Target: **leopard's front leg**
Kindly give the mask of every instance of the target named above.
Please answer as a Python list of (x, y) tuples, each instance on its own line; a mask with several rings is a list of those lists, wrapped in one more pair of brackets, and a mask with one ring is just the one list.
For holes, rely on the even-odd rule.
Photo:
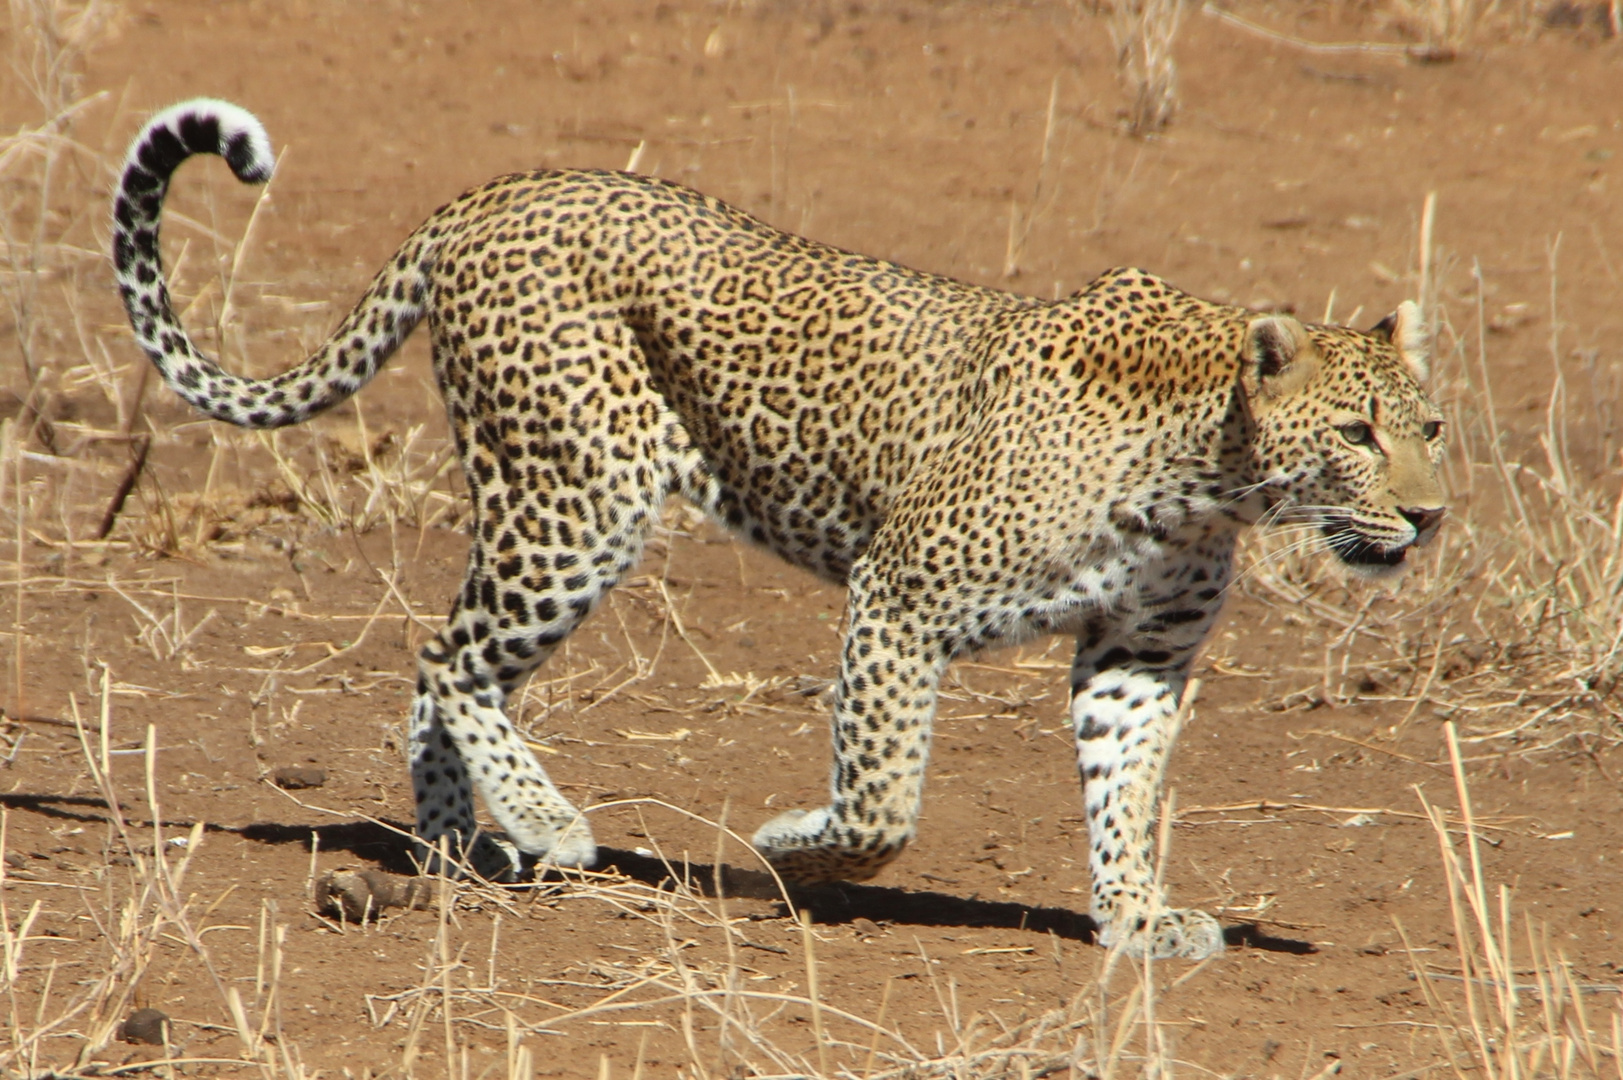
[[(1193, 657), (1216, 608), (1210, 614), (1193, 610), (1168, 633), (1142, 633), (1141, 615), (1130, 616), (1126, 627), (1113, 621), (1096, 623), (1082, 636), (1073, 665), (1071, 710), (1090, 841), (1091, 911), (1103, 946), (1119, 943), (1133, 956), (1203, 958), (1224, 949), (1222, 931), (1215, 919), (1201, 910), (1168, 908), (1156, 881), (1156, 827), (1162, 786), (1176, 719)], [(1150, 617), (1150, 629), (1167, 628), (1161, 617)]]
[(785, 878), (802, 883), (867, 880), (900, 854), (914, 834), (920, 805), (938, 684), (948, 657), (913, 608), (904, 586), (891, 584), (865, 558), (853, 569), (848, 604), (848, 630), (836, 687), (833, 721), (834, 758), (830, 805), (814, 810), (790, 810), (769, 821), (755, 833), (753, 844)]

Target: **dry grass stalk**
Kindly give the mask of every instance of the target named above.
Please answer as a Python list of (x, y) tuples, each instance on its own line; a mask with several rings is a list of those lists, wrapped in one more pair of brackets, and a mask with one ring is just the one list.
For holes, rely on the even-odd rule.
[(119, 483), (93, 535), (96, 540), (105, 540), (112, 530), (130, 494), (134, 489), (146, 465), (151, 445), (151, 435), (143, 434), (131, 440), (131, 461)]
[(1183, 16), (1183, 0), (1111, 0), (1107, 24), (1117, 53), (1118, 75), (1133, 99), (1127, 109), (1127, 129), (1134, 137), (1154, 134), (1169, 125), (1177, 108), (1177, 83), (1173, 47)]
[(827, 1039), (824, 1033), (818, 984), (818, 972), (810, 912), (802, 909), (799, 920), (803, 942), (807, 980), (807, 993), (810, 1000), (813, 1030), (819, 1064), (822, 1075), (830, 1075), (827, 1050)]
[[(61, 448), (51, 414), (58, 376), (46, 358), (48, 344), (66, 334), (46, 316), (42, 284), (53, 275), (66, 281), (68, 292), (88, 253), (71, 238), (84, 227), (82, 213), (63, 212), (76, 202), (59, 189), (65, 155), (88, 155), (72, 138), (72, 127), (82, 112), (103, 95), (80, 96), (83, 53), (102, 31), (109, 8), (99, 0), (12, 0), (10, 6), (11, 74), (38, 106), (42, 120), (0, 140), (0, 294), (10, 311), (10, 333), (23, 383), (10, 389), (20, 404), (16, 421), (6, 423), (0, 443), (0, 507), (9, 486), (14, 523), (16, 596), (14, 605), (13, 706), (21, 715), (25, 668), (22, 585), (30, 504), (38, 488), (25, 474), (23, 464), (28, 445), (36, 439), (54, 456)], [(66, 171), (70, 184), (78, 175), (72, 169)]]
[(1434, 51), (1438, 58), (1449, 58), (1470, 41), (1481, 22), (1498, 8), (1498, 0), (1402, 0), (1398, 6), (1401, 14), (1417, 28), (1426, 48)]
[(1017, 199), (1011, 198), (1009, 227), (1002, 275), (1008, 280), (1017, 277), (1021, 272), (1026, 247), (1033, 224), (1052, 206), (1058, 195), (1058, 190), (1049, 191), (1048, 180), (1057, 129), (1057, 110), (1060, 78), (1057, 74), (1052, 80), (1046, 109), (1044, 133), (1037, 173), (1027, 205), (1022, 209)]
[[(1411, 947), (1410, 959), (1429, 1006), (1440, 1016), (1435, 1029), (1448, 1064), (1461, 1080), (1472, 1074), (1490, 1080), (1531, 1080), (1536, 1077), (1579, 1080), (1623, 1075), (1623, 1003), (1614, 986), (1589, 987), (1579, 983), (1564, 955), (1552, 949), (1546, 932), (1526, 923), (1527, 954), (1515, 956), (1511, 889), (1503, 884), (1491, 891), (1483, 870), (1480, 835), (1474, 819), (1457, 733), (1451, 721), (1444, 728), (1465, 835), (1459, 844), (1451, 837), (1442, 812), (1430, 803), (1417, 785), (1416, 792), (1436, 834), (1455, 928), (1459, 966), (1457, 975), (1440, 974), (1423, 964)], [(1596, 990), (1611, 991), (1610, 1017), (1598, 1017), (1585, 999)]]
[(1417, 283), (1417, 302), (1422, 314), (1422, 322), (1429, 341), (1435, 333), (1436, 283), (1434, 276), (1436, 254), (1434, 244), (1434, 234), (1437, 197), (1435, 190), (1427, 193), (1423, 202), (1419, 229)]

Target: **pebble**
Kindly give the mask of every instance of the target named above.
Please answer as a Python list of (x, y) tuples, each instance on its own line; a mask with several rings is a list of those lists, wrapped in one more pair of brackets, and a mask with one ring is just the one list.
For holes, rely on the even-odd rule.
[(128, 1043), (138, 1043), (161, 1046), (165, 1044), (170, 1025), (170, 1018), (162, 1011), (152, 1008), (141, 1008), (131, 1013), (122, 1026), (121, 1039)]
[(431, 906), (433, 880), (426, 878), (401, 878), (373, 870), (354, 870), (341, 868), (324, 874), (316, 883), (316, 899), (319, 910), (324, 914), (353, 922), (378, 917), (386, 908), (426, 909)]
[(321, 766), (292, 765), (275, 768), (271, 774), (271, 780), (276, 786), (288, 790), (294, 790), (323, 787), (327, 780), (327, 770)]

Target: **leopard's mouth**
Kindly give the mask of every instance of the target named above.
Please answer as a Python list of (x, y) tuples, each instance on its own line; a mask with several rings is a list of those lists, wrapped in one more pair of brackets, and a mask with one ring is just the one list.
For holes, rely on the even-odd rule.
[(1359, 568), (1394, 568), (1402, 565), (1412, 544), (1395, 545), (1385, 544), (1367, 537), (1345, 524), (1323, 529), (1330, 547), (1344, 564)]

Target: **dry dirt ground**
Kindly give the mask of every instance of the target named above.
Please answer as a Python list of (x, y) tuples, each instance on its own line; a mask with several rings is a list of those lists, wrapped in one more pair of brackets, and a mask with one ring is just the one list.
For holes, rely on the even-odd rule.
[[(1368, 324), (1414, 291), (1422, 200), (1436, 191), (1434, 295), (1475, 356), (1479, 314), (1507, 454), (1534, 459), (1556, 368), (1568, 379), (1573, 459), (1615, 487), (1622, 249), (1623, 50), (1594, 26), (1487, 27), (1449, 63), (1415, 63), (1392, 51), (1308, 51), (1189, 10), (1178, 44), (1182, 109), (1162, 136), (1128, 139), (1105, 18), (1061, 3), (346, 3), (149, 1), (121, 7), (85, 62), (75, 195), (51, 220), (80, 230), (88, 255), (41, 291), (55, 453), (34, 439), (7, 459), (4, 658), (5, 764), (1, 772), (8, 927), (38, 906), (9, 988), (11, 1071), (72, 1066), (94, 1015), (51, 1021), (105, 972), (127, 961), (128, 1004), (167, 1012), (176, 1058), (242, 1057), (229, 990), (281, 1064), (327, 1075), (507, 1075), (510, 1017), (544, 1076), (736, 1076), (795, 1071), (766, 1046), (834, 1076), (986, 1045), (1002, 1031), (1064, 1004), (1115, 1010), (1072, 1042), (1097, 1066), (1136, 976), (1120, 971), (1103, 990), (1086, 907), (1085, 839), (1066, 726), (1063, 642), (959, 663), (946, 689), (919, 841), (874, 883), (807, 893), (820, 1010), (809, 1008), (806, 939), (785, 904), (740, 875), (723, 913), (714, 895), (717, 830), (672, 808), (748, 831), (779, 808), (819, 804), (827, 780), (826, 711), (816, 692), (835, 664), (844, 596), (676, 511), (637, 577), (563, 649), (516, 706), (556, 780), (591, 816), (612, 875), (533, 890), (465, 892), (453, 910), (395, 912), (365, 930), (316, 916), (311, 877), (338, 866), (408, 872), (410, 800), (400, 743), (413, 655), (460, 579), (463, 513), (421, 337), (360, 397), (311, 429), (263, 439), (197, 421), (155, 382), (132, 429), (153, 434), (151, 460), (106, 544), (90, 540), (128, 458), (124, 443), (93, 437), (130, 421), (143, 363), (122, 329), (100, 243), (112, 162), (147, 111), (194, 94), (226, 97), (257, 112), (284, 153), (267, 200), (239, 188), (217, 161), (189, 165), (178, 181), (165, 247), (193, 326), (240, 371), (279, 371), (321, 337), (409, 228), (450, 196), (501, 171), (553, 166), (630, 167), (699, 187), (788, 230), (939, 273), (1055, 297), (1112, 265), (1141, 264), (1204, 296)], [(1322, 615), (1366, 602), (1331, 583), (1318, 607), (1293, 609), (1279, 590), (1241, 589), (1202, 664), (1203, 692), (1172, 765), (1178, 812), (1165, 871), (1174, 898), (1221, 913), (1232, 947), (1205, 966), (1157, 965), (1156, 1052), (1186, 1076), (1420, 1076), (1449, 1066), (1414, 965), (1457, 975), (1457, 939), (1437, 841), (1416, 792), (1454, 815), (1459, 805), (1432, 696), (1470, 667), (1373, 618), (1351, 628)], [(1593, 700), (1565, 721), (1589, 735), (1465, 743), (1487, 881), (1513, 887), (1518, 971), (1529, 964), (1523, 917), (1573, 965), (1593, 1030), (1610, 1033), (1623, 965), (1623, 763), (1608, 705)], [(1242, 5), (1245, 17), (1304, 40), (1405, 43), (1406, 26), (1381, 4)], [(191, 907), (145, 945), (118, 922), (121, 905), (151, 882), (152, 794), (170, 863), (195, 822), (204, 826), (177, 895)], [(75, 707), (93, 729), (105, 705), (112, 782), (138, 859), (121, 840), (72, 727)], [(0, 103), (5, 130), (37, 120), (38, 106), (14, 78)], [(325, 768), (325, 786), (283, 793), (266, 774), (289, 764)], [(1491, 621), (1465, 609), (1447, 640), (1491, 649)], [(158, 1054), (116, 1041), (79, 1062), (81, 1073)], [(1538, 719), (1510, 675), (1497, 727)], [(1136, 1070), (1146, 1033), (1134, 1027), (1113, 1070)], [(1477, 483), (1468, 464), (1450, 473), (1462, 515)], [(246, 1075), (207, 1061), (172, 1067), (192, 1075)], [(742, 844), (727, 841), (723, 863), (754, 866)]]

